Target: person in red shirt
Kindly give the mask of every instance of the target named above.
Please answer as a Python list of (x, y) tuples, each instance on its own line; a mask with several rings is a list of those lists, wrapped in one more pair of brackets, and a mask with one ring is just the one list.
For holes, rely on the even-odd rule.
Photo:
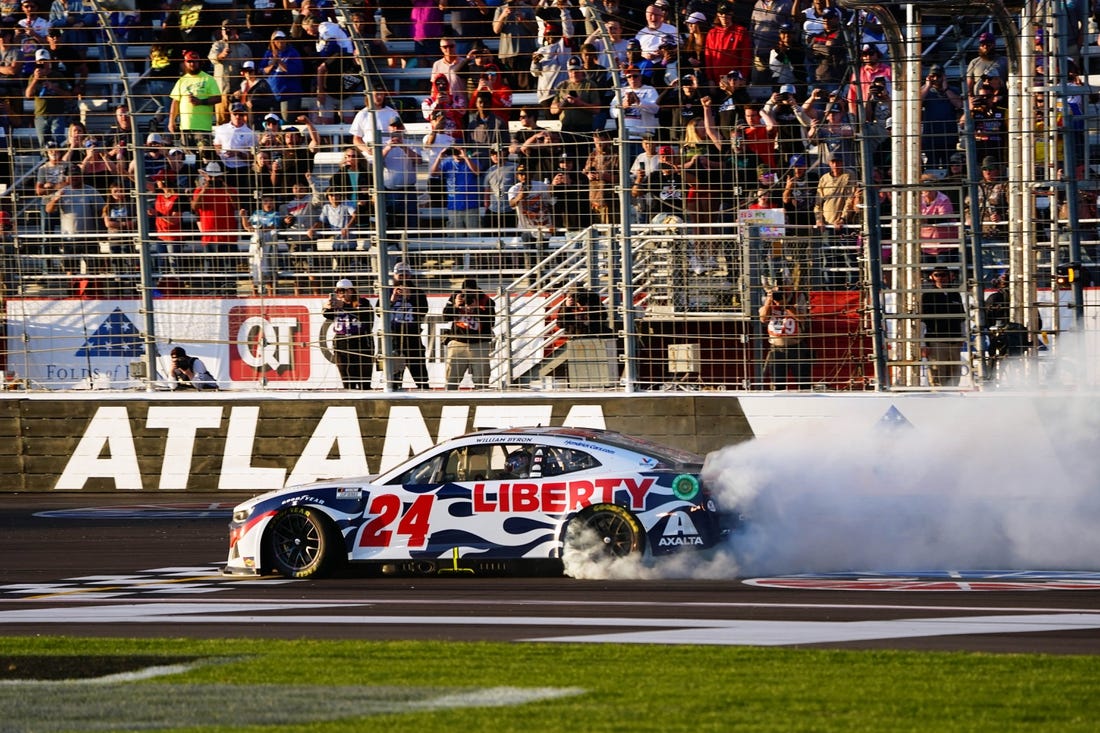
[(752, 71), (752, 38), (748, 26), (737, 21), (732, 2), (721, 2), (718, 6), (713, 25), (706, 35), (704, 50), (704, 74), (711, 83), (716, 86), (721, 77), (731, 71), (738, 71), (747, 79)]
[[(238, 210), (238, 192), (233, 188), (225, 184), (223, 172), (219, 162), (210, 162), (200, 174), (201, 182), (192, 194), (191, 203), (192, 212), (198, 217), (198, 225), (204, 250), (208, 253), (227, 253), (236, 251), (236, 245), (241, 235), (239, 231)], [(221, 271), (229, 271), (229, 259), (219, 257), (214, 264), (214, 268)]]

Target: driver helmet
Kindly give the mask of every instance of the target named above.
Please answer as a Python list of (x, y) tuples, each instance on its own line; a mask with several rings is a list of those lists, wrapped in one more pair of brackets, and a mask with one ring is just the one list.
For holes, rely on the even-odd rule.
[(530, 465), (530, 457), (525, 450), (519, 449), (509, 454), (506, 459), (505, 464), (505, 470), (510, 474), (516, 476), (526, 475)]

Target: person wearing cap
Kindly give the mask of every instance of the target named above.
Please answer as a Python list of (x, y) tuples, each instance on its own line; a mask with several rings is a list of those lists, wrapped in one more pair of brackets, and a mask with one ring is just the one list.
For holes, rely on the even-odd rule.
[(169, 95), (171, 102), (167, 126), (168, 131), (174, 134), (178, 133), (180, 142), (185, 146), (192, 147), (208, 143), (214, 122), (214, 105), (221, 99), (221, 91), (215, 78), (201, 68), (201, 59), (195, 51), (185, 51), (183, 55), (184, 72), (177, 80)]
[(777, 44), (771, 51), (769, 57), (769, 68), (772, 75), (773, 83), (783, 85), (795, 85), (801, 88), (807, 83), (806, 64), (806, 52), (801, 40), (801, 34), (794, 33), (793, 24), (786, 20), (779, 25), (779, 32)]
[(522, 236), (532, 238), (539, 232), (554, 234), (553, 203), (548, 184), (539, 179), (528, 163), (521, 162), (516, 165), (515, 174), (515, 182), (508, 191), (508, 203), (516, 211), (517, 227), (523, 232)]
[(336, 123), (346, 123), (353, 113), (351, 109), (345, 109), (347, 101), (355, 97), (358, 91), (357, 85), (345, 87), (345, 75), (358, 76), (359, 70), (354, 62), (354, 47), (348, 34), (339, 24), (331, 20), (310, 16), (301, 19), (301, 27), (305, 34), (316, 39), (314, 61), (316, 65), (314, 85), (316, 106), (319, 117), (326, 119), (331, 118)]
[(557, 86), (568, 78), (567, 69), (568, 60), (572, 55), (571, 46), (561, 34), (559, 28), (547, 25), (543, 33), (543, 44), (531, 55), (530, 74), (536, 81), (536, 94), (540, 105), (548, 106), (554, 98)]
[(877, 44), (864, 44), (861, 48), (859, 65), (850, 78), (847, 95), (850, 110), (855, 110), (857, 104), (871, 101), (875, 98), (872, 92), (876, 86), (884, 86), (887, 99), (892, 98), (893, 94), (892, 65), (883, 58)]
[(753, 59), (752, 83), (769, 84), (771, 76), (768, 66), (770, 52), (778, 42), (780, 24), (791, 22), (798, 3), (791, 0), (756, 0), (750, 18), (750, 27), (753, 45), (752, 51)]
[(556, 86), (549, 110), (551, 114), (557, 116), (561, 124), (560, 130), (563, 134), (563, 142), (573, 150), (573, 156), (579, 153), (578, 147), (584, 144), (586, 135), (594, 129), (596, 116), (603, 108), (603, 101), (599, 91), (584, 69), (583, 62), (579, 55), (572, 55), (567, 62), (567, 78)]
[(705, 77), (713, 84), (718, 84), (721, 76), (736, 70), (746, 82), (752, 70), (752, 40), (746, 18), (736, 14), (733, 0), (725, 0), (718, 4), (713, 26), (707, 31), (703, 60), (703, 69)]
[[(416, 229), (419, 223), (418, 194), (416, 187), (418, 166), (420, 159), (419, 152), (407, 143), (405, 136), (405, 125), (398, 117), (389, 123), (389, 133), (381, 150), (383, 169), (383, 183), (386, 191), (385, 198), (385, 207), (389, 231)], [(368, 164), (373, 164), (373, 160), (368, 160)]]
[[(197, 217), (203, 250), (207, 253), (228, 254), (236, 251), (236, 243), (239, 237), (238, 230), (238, 191), (227, 185), (221, 164), (215, 160), (205, 166), (200, 175), (200, 182), (191, 195), (191, 210)], [(230, 269), (229, 259), (219, 257), (212, 262), (213, 269), (224, 272)]]
[(952, 271), (941, 265), (932, 270), (930, 277), (933, 287), (924, 289), (921, 294), (920, 305), (921, 324), (923, 328), (923, 339), (920, 351), (922, 360), (927, 362), (929, 387), (956, 387), (962, 375), (961, 352), (967, 347), (964, 339), (966, 310), (957, 287), (952, 289)]
[(507, 146), (492, 146), (490, 150), (490, 163), (482, 179), (484, 212), (481, 224), (483, 228), (499, 231), (516, 228), (515, 210), (509, 203), (508, 191), (516, 183), (515, 166), (509, 158)]
[(464, 142), (471, 155), (476, 158), (480, 170), (483, 171), (490, 165), (489, 154), (490, 147), (503, 144), (510, 138), (509, 125), (494, 112), (492, 92), (487, 89), (479, 89), (473, 94), (474, 105), (467, 115), (465, 121)]
[(973, 200), (969, 192), (965, 196), (969, 226), (976, 232), (979, 227), (984, 242), (1000, 242), (1007, 241), (1008, 201), (1009, 190), (1006, 182), (1001, 179), (1002, 166), (994, 156), (986, 156), (980, 161), (981, 177), (977, 184), (977, 201)]
[(817, 229), (823, 235), (822, 242), (825, 255), (825, 266), (824, 283), (832, 285), (847, 285), (858, 278), (858, 267), (851, 249), (851, 243), (847, 238), (850, 234), (846, 229), (852, 218), (859, 200), (858, 179), (853, 172), (843, 167), (842, 156), (835, 154), (828, 159), (828, 168), (818, 179), (814, 209)]
[(388, 308), (383, 309), (391, 340), (391, 353), (396, 362), (387, 368), (387, 377), (392, 390), (400, 390), (403, 382), (404, 372), (407, 368), (416, 386), (423, 391), (429, 389), (425, 344), (423, 338), (423, 326), (427, 318), (429, 307), (424, 289), (417, 285), (414, 271), (403, 261), (398, 261), (393, 268)]
[(808, 37), (811, 63), (815, 64), (813, 72), (813, 80), (816, 84), (834, 86), (839, 85), (843, 79), (849, 62), (847, 42), (842, 29), (840, 12), (833, 6), (823, 11), (821, 18), (823, 25), (822, 30)]
[(214, 128), (212, 138), (214, 149), (223, 165), (223, 169), (231, 186), (242, 189), (246, 181), (248, 170), (252, 163), (252, 152), (257, 143), (256, 135), (249, 122), (249, 111), (245, 105), (238, 102), (230, 106), (230, 121)]
[(618, 91), (611, 104), (611, 117), (616, 119), (622, 116), (628, 137), (632, 139), (640, 139), (643, 134), (657, 132), (658, 116), (660, 110), (659, 95), (655, 88), (644, 83), (638, 67), (630, 66), (624, 72), (627, 84)]
[(237, 90), (231, 95), (231, 101), (243, 103), (249, 110), (251, 116), (258, 116), (271, 113), (278, 107), (267, 78), (257, 73), (256, 65), (254, 61), (249, 60), (242, 63), (240, 74), (242, 78)]
[(73, 93), (71, 83), (55, 66), (48, 50), (40, 48), (34, 54), (35, 64), (29, 76), (23, 97), (34, 100), (34, 124), (39, 145), (43, 149), (48, 141), (52, 141), (60, 145), (64, 142), (66, 128), (70, 120), (69, 111)]
[(763, 113), (772, 120), (776, 146), (780, 161), (784, 161), (791, 156), (805, 152), (807, 136), (813, 122), (796, 96), (796, 89), (793, 84), (783, 84), (763, 105)]
[(1001, 80), (1008, 80), (1008, 64), (1007, 59), (997, 53), (996, 40), (993, 34), (989, 32), (982, 32), (978, 38), (978, 54), (968, 63), (965, 76), (966, 82), (966, 95), (978, 95), (978, 89), (983, 77), (989, 76), (994, 69)]
[(244, 62), (250, 59), (251, 52), (247, 44), (240, 41), (238, 28), (233, 21), (227, 19), (222, 21), (216, 38), (211, 45), (207, 56), (212, 65), (214, 77), (220, 90), (220, 98), (215, 107), (215, 122), (220, 123), (228, 122), (230, 113), (230, 97), (233, 85), (237, 80)]
[[(963, 114), (964, 120), (960, 125), (960, 129), (972, 129), (976, 157), (991, 156), (999, 160), (1007, 159), (1008, 139), (1008, 109), (998, 102), (993, 86), (987, 81), (981, 81), (975, 95), (971, 97), (969, 106), (965, 108)], [(967, 115), (972, 119), (965, 121)]]
[(69, 174), (70, 163), (62, 158), (63, 150), (52, 141), (46, 144), (44, 151), (46, 160), (36, 169), (35, 194), (41, 197), (48, 196), (62, 187)]
[(45, 47), (49, 51), (53, 66), (63, 71), (72, 85), (73, 94), (80, 97), (85, 94), (89, 68), (84, 49), (68, 31), (58, 27), (51, 27), (47, 34)]
[(464, 145), (454, 145), (440, 155), (429, 169), (429, 177), (437, 175), (442, 179), (446, 192), (446, 206), (448, 227), (454, 232), (472, 231), (479, 227), (481, 211), (480, 180), (481, 169), (477, 159), (470, 155)]
[(450, 132), (460, 137), (465, 118), (466, 108), (466, 98), (464, 93), (460, 96), (452, 94), (448, 79), (443, 76), (436, 76), (431, 83), (431, 93), (421, 102), (421, 110), (424, 118), (430, 122), (441, 116), (445, 121), (445, 128)]
[(345, 389), (366, 390), (371, 388), (374, 350), (373, 332), (375, 317), (375, 307), (367, 298), (359, 296), (352, 281), (343, 277), (336, 284), (334, 291), (321, 311), (324, 319), (331, 322), (331, 353)]
[(189, 356), (183, 347), (177, 346), (170, 351), (171, 368), (170, 373), (175, 389), (194, 389), (199, 390), (218, 389), (218, 384), (200, 358)]
[(808, 162), (805, 155), (799, 154), (789, 157), (789, 166), (783, 181), (782, 202), (787, 224), (794, 227), (793, 235), (798, 236), (812, 236), (815, 219), (814, 209), (816, 193), (807, 176)]
[(587, 191), (588, 185), (581, 174), (577, 173), (575, 161), (570, 152), (562, 152), (557, 162), (557, 169), (551, 177), (549, 186), (553, 204), (554, 227), (556, 231), (579, 231), (588, 227), (591, 222), (591, 208), (589, 204)]
[(303, 77), (305, 69), (301, 56), (282, 30), (277, 30), (272, 33), (268, 48), (259, 66), (260, 70), (265, 76), (282, 119), (290, 119), (301, 107), (301, 99), (304, 92)]
[(445, 359), (446, 386), (448, 390), (458, 389), (468, 371), (476, 388), (486, 388), (489, 382), (490, 366), (490, 353), (496, 314), (494, 301), (481, 291), (476, 280), (469, 278), (464, 280), (459, 288), (449, 298), (442, 311), (442, 320), (452, 322), (446, 334), (447, 352)]
[(955, 150), (959, 139), (959, 116), (963, 106), (963, 99), (947, 82), (944, 67), (938, 64), (932, 64), (920, 88), (921, 110), (921, 151), (930, 167), (943, 167)]
[(805, 295), (788, 286), (772, 285), (767, 287), (765, 297), (758, 311), (759, 322), (765, 326), (769, 347), (762, 369), (761, 376), (765, 385), (772, 389), (806, 389), (809, 385), (811, 355), (805, 343), (808, 312)]

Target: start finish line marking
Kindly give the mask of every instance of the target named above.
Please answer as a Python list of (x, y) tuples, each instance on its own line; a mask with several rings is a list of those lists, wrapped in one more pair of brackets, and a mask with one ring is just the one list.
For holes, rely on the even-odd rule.
[(743, 584), (764, 588), (802, 590), (951, 592), (967, 591), (972, 592), (1100, 590), (1100, 572), (1090, 571), (956, 571), (886, 572), (813, 573), (774, 577), (744, 579)]

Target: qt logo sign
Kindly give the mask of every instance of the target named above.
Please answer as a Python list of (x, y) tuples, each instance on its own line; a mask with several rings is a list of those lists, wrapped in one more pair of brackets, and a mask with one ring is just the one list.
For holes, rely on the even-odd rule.
[(262, 378), (268, 381), (307, 381), (310, 375), (309, 342), (309, 312), (306, 307), (291, 305), (274, 305), (270, 306), (236, 306), (231, 308), (228, 315), (229, 333), (232, 340), (229, 349), (229, 374), (232, 381), (257, 381)]

